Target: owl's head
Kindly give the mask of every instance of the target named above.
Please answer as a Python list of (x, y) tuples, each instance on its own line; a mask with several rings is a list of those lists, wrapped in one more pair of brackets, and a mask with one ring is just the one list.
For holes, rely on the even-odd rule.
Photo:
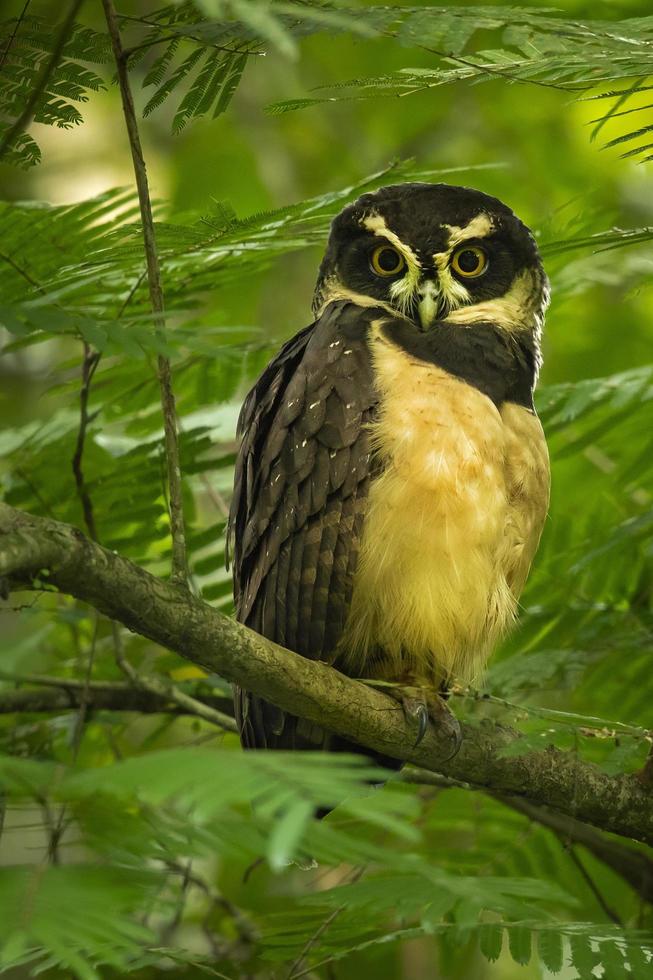
[(528, 331), (537, 345), (543, 314), (548, 301), (548, 284), (533, 236), (529, 230), (504, 203), (477, 190), (443, 184), (407, 183), (388, 186), (364, 195), (343, 210), (333, 222), (314, 297), (314, 310), (317, 314), (330, 301), (347, 298), (364, 305), (380, 305), (412, 321), (424, 331), (443, 318), (452, 323), (491, 322), (510, 331)]

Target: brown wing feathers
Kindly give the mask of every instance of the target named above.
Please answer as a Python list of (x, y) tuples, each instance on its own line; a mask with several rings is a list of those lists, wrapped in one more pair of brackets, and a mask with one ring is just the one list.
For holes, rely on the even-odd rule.
[[(238, 619), (257, 631), (309, 658), (329, 659), (342, 632), (349, 605), (370, 472), (370, 453), (367, 426), (377, 401), (366, 335), (372, 313), (343, 302), (330, 305), (322, 318), (288, 342), (259, 379), (246, 400), (238, 425), (243, 437), (236, 466), (235, 490), (230, 518), (230, 535), (233, 540), (235, 594)], [(318, 747), (335, 743), (329, 734), (285, 715), (277, 708), (242, 691), (236, 691), (236, 707), (246, 747)]]

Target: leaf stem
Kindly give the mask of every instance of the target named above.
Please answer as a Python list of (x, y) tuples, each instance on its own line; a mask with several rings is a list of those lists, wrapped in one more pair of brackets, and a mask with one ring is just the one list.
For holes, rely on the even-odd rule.
[[(128, 134), (140, 207), (150, 300), (157, 334), (163, 338), (165, 331), (164, 300), (150, 195), (146, 169), (127, 69), (127, 54), (122, 45), (117, 15), (113, 0), (102, 0), (116, 65), (125, 121)], [(170, 524), (172, 540), (172, 567), (171, 580), (176, 586), (187, 587), (188, 573), (177, 423), (169, 358), (159, 354), (157, 363), (164, 425)]]

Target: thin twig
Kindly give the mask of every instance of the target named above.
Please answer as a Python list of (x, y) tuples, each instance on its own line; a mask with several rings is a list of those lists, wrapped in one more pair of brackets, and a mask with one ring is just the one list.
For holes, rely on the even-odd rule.
[[(485, 703), (493, 704), (531, 716), (538, 717), (568, 726), (584, 735), (600, 738), (612, 739), (618, 734), (642, 740), (650, 740), (652, 732), (642, 727), (593, 716), (588, 716), (532, 705), (523, 705), (470, 687), (464, 688), (453, 687), (450, 692), (452, 696)], [(579, 727), (574, 723), (574, 719), (583, 719), (583, 724)]]
[(82, 507), (85, 523), (90, 537), (94, 540), (98, 540), (92, 501), (88, 492), (84, 478), (82, 464), (86, 433), (89, 422), (88, 405), (90, 386), (94, 373), (102, 355), (92, 351), (88, 343), (84, 341), (84, 355), (82, 365), (82, 382), (80, 390), (80, 420), (75, 450), (72, 461), (72, 467), (78, 496)]
[(26, 0), (26, 1), (21, 12), (17, 18), (12, 32), (2, 53), (0, 60), (0, 70), (3, 68), (7, 57), (30, 5), (31, 0)]
[(653, 860), (640, 850), (605, 835), (583, 822), (549, 807), (536, 805), (521, 797), (499, 793), (423, 769), (410, 767), (403, 770), (399, 777), (401, 781), (413, 784), (431, 786), (438, 789), (479, 789), (498, 801), (552, 831), (571, 854), (571, 843), (581, 845), (595, 857), (618, 875), (646, 902), (653, 903)]
[(232, 919), (240, 941), (245, 945), (250, 945), (257, 940), (257, 933), (254, 926), (247, 917), (234, 903), (219, 892), (193, 871), (192, 862), (185, 866), (175, 861), (166, 861), (167, 867), (172, 871), (183, 876), (184, 880), (204, 893), (210, 901), (212, 906), (220, 906)]
[[(125, 56), (128, 60), (136, 53), (162, 43), (170, 42), (175, 40), (180, 41), (188, 40), (200, 45), (205, 48), (228, 54), (240, 54), (245, 53), (260, 56), (264, 53), (255, 51), (249, 52), (243, 51), (242, 46), (232, 47), (220, 45), (194, 36), (190, 34), (184, 34), (176, 33), (147, 40), (137, 45), (125, 49)], [(135, 18), (119, 14), (118, 16), (124, 20), (143, 22), (141, 18)], [(144, 23), (150, 23), (145, 20)]]
[(179, 690), (174, 684), (158, 677), (141, 675), (125, 658), (118, 623), (112, 622), (116, 662), (125, 675), (136, 688), (141, 688), (151, 694), (172, 702), (183, 708), (189, 713), (193, 714), (227, 731), (237, 732), (237, 727), (235, 719)]
[[(164, 301), (152, 210), (146, 170), (128, 74), (126, 53), (122, 45), (116, 10), (112, 0), (102, 0), (116, 65), (125, 121), (129, 139), (139, 200), (150, 297), (156, 332), (162, 339), (165, 333)], [(164, 425), (170, 520), (172, 543), (172, 582), (178, 586), (187, 587), (188, 574), (177, 422), (169, 359), (158, 354), (158, 372)]]
[(0, 260), (5, 262), (32, 286), (45, 296), (46, 292), (37, 281), (10, 256), (4, 253), (0, 252)]
[[(292, 964), (285, 980), (295, 980), (306, 975), (313, 971), (313, 966), (303, 971), (302, 967), (310, 951), (321, 937), (335, 920), (345, 909), (347, 905), (341, 905), (336, 908), (328, 915), (315, 932), (306, 943), (301, 952)], [(368, 868), (365, 865), (355, 870), (347, 884), (353, 884), (359, 880)]]
[(553, 831), (561, 840), (581, 845), (595, 857), (626, 881), (633, 890), (645, 901), (653, 904), (653, 860), (642, 851), (602, 834), (590, 826), (568, 815), (562, 814), (548, 807), (537, 806), (523, 799), (516, 797), (507, 797), (501, 794), (492, 794), (503, 803)]
[[(523, 84), (530, 84), (563, 92), (572, 91), (585, 91), (588, 86), (565, 86), (532, 78), (521, 78), (512, 74), (506, 70), (490, 64), (479, 64), (469, 59), (464, 58), (451, 52), (442, 51), (425, 45), (418, 45), (419, 48), (438, 57), (456, 62), (477, 71), (486, 73), (508, 81)], [(528, 64), (528, 60), (520, 62)]]
[(572, 861), (580, 873), (604, 913), (613, 923), (622, 928), (624, 924), (620, 917), (608, 904), (591, 876), (580, 859), (573, 846), (568, 846), (566, 849)]
[(211, 482), (206, 474), (202, 473), (200, 476), (200, 480), (210, 500), (218, 512), (222, 517), (227, 518), (229, 514), (229, 505), (224, 497)]
[(81, 691), (81, 698), (77, 717), (71, 740), (72, 756), (73, 764), (78, 756), (84, 727), (88, 711), (89, 701), (89, 690), (94, 664), (99, 629), (100, 617), (96, 612), (92, 638), (87, 660), (86, 670)]
[[(52, 518), (55, 517), (54, 511), (47, 500), (43, 496), (40, 489), (31, 479), (28, 473), (20, 467), (16, 467), (15, 473), (27, 486), (41, 505), (42, 510)], [(22, 450), (25, 450), (27, 439), (22, 445)]]
[(29, 97), (20, 115), (8, 130), (0, 145), (0, 160), (12, 144), (17, 135), (25, 129), (33, 119), (33, 114), (54, 70), (59, 62), (64, 48), (67, 42), (83, 0), (73, 0), (66, 17), (62, 23), (49, 58), (43, 65), (35, 82)]
[(147, 275), (147, 271), (145, 270), (139, 274), (134, 283), (128, 292), (126, 297), (119, 309), (117, 313), (117, 319), (120, 319)]
[[(94, 666), (100, 619), (99, 613), (96, 612), (91, 643), (88, 654), (86, 669), (77, 713), (71, 739), (72, 762), (73, 766), (77, 760), (89, 709), (89, 687)], [(67, 825), (67, 808), (64, 804), (50, 830), (48, 848), (48, 858), (54, 864), (59, 864), (59, 845)]]
[(21, 673), (0, 669), (0, 679), (13, 681), (19, 684), (27, 684), (66, 689), (81, 689), (102, 690), (102, 691), (123, 689), (125, 685), (119, 682), (100, 681), (87, 683), (86, 680), (79, 680), (75, 678), (63, 678), (42, 674)]
[[(85, 701), (87, 711), (134, 712), (145, 714), (196, 715), (195, 705), (197, 701), (229, 717), (230, 699), (219, 695), (204, 695), (192, 698), (192, 703), (181, 705), (163, 696), (121, 682), (94, 682), (89, 684)], [(82, 702), (84, 682), (58, 681), (47, 686), (20, 690), (2, 691), (0, 695), (0, 715), (15, 714), (50, 713), (58, 714), (79, 709)]]
[(170, 944), (175, 933), (182, 920), (186, 906), (188, 891), (191, 884), (192, 872), (192, 859), (189, 859), (185, 866), (177, 866), (177, 870), (181, 875), (182, 880), (179, 897), (174, 911), (171, 918), (168, 922), (164, 923), (161, 929), (158, 941), (158, 945), (164, 947)]

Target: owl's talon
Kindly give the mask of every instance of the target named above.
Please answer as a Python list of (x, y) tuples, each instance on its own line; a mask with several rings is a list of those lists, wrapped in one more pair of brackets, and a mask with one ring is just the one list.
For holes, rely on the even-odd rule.
[(417, 737), (413, 747), (417, 747), (423, 739), (428, 728), (429, 719), (429, 715), (425, 704), (421, 703), (419, 706), (417, 711), (418, 729)]
[(444, 737), (452, 743), (452, 751), (444, 761), (448, 761), (456, 755), (462, 743), (462, 735), (459, 722), (440, 696), (432, 692), (414, 688), (400, 688), (396, 690), (396, 695), (402, 706), (407, 721), (417, 723), (417, 736), (413, 746), (415, 748), (421, 743), (428, 729), (429, 721), (433, 722), (440, 738)]
[(426, 702), (420, 698), (403, 693), (399, 697), (406, 720), (410, 723), (416, 722), (418, 727), (417, 736), (415, 741), (413, 747), (417, 747), (423, 739), (428, 729), (429, 719), (429, 713)]

